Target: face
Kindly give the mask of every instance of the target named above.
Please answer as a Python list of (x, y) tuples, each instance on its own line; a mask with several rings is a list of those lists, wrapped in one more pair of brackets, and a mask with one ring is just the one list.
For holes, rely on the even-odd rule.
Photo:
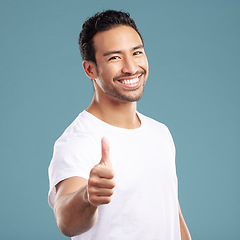
[(143, 93), (145, 83), (146, 83), (148, 75), (148, 64), (142, 41), (139, 35), (132, 27), (126, 26), (119, 26), (107, 31), (97, 33), (93, 39), (96, 61), (97, 65), (96, 70), (96, 77), (92, 80), (94, 80), (96, 94), (100, 97), (109, 98), (107, 99), (128, 102), (134, 102), (140, 99)]

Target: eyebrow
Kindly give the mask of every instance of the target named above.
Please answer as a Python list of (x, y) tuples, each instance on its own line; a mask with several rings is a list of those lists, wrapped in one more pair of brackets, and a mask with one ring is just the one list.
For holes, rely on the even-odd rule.
[[(103, 56), (108, 56), (109, 55), (122, 53), (122, 51), (120, 50), (114, 50), (112, 51), (108, 51), (103, 54)], [(135, 50), (140, 49), (144, 47), (143, 44), (141, 44), (137, 46), (132, 48), (132, 50)]]

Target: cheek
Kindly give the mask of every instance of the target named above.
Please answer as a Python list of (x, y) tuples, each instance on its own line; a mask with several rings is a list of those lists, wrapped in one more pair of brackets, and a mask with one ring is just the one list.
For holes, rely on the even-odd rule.
[(105, 68), (104, 71), (99, 72), (98, 76), (98, 80), (101, 85), (105, 85), (110, 83), (110, 81), (111, 83), (114, 77), (114, 74), (111, 68)]
[(143, 63), (146, 69), (148, 69), (148, 61), (146, 57), (143, 59), (143, 62), (145, 63)]
[(145, 69), (146, 70), (148, 70), (148, 62), (146, 57), (141, 57), (143, 58), (139, 58), (136, 63), (139, 64), (137, 65)]
[(114, 64), (110, 64), (107, 66), (106, 67), (104, 70), (104, 74), (103, 74), (105, 78), (113, 80), (112, 79), (121, 73), (121, 67), (122, 67), (120, 63), (116, 63)]

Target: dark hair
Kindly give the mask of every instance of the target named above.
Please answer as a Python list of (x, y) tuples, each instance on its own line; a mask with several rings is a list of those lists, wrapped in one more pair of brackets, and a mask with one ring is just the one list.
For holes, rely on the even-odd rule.
[(130, 16), (130, 14), (125, 12), (112, 10), (107, 10), (102, 12), (101, 12), (94, 15), (86, 20), (82, 26), (82, 30), (80, 33), (79, 37), (79, 41), (78, 41), (81, 54), (83, 60), (94, 62), (96, 65), (95, 52), (93, 41), (93, 38), (96, 33), (106, 31), (111, 29), (119, 25), (124, 25), (132, 27), (139, 35), (143, 43), (143, 40), (141, 34), (140, 34), (134, 21)]

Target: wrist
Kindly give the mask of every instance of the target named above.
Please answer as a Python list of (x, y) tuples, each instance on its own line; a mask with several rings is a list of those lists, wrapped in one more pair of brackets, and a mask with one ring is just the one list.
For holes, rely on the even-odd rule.
[(94, 210), (95, 212), (97, 208), (98, 207), (91, 203), (91, 201), (89, 199), (88, 187), (87, 184), (84, 188), (83, 193), (83, 201), (87, 206), (88, 207)]

